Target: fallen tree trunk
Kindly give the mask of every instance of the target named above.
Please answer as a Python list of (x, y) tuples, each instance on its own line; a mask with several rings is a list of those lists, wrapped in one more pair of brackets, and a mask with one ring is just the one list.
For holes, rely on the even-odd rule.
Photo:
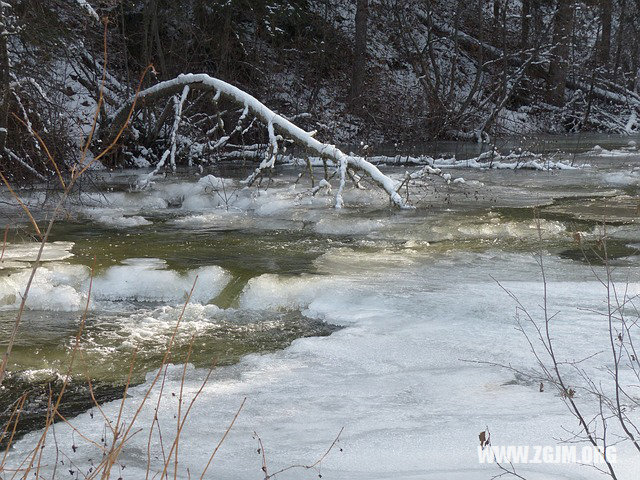
[(581, 90), (601, 100), (621, 105), (627, 105), (636, 108), (640, 108), (640, 97), (634, 92), (628, 90), (621, 86), (616, 85), (616, 86), (620, 92), (613, 91), (612, 89), (608, 89), (603, 85), (597, 86), (598, 80), (596, 78), (596, 85), (592, 88), (586, 83), (569, 78), (567, 81), (567, 87), (574, 90)]
[(126, 124), (132, 108), (135, 110), (152, 105), (163, 99), (181, 93), (187, 85), (190, 90), (208, 90), (219, 96), (242, 106), (267, 126), (269, 133), (271, 149), (247, 181), (249, 184), (266, 169), (273, 167), (277, 150), (277, 139), (275, 132), (287, 137), (314, 154), (331, 160), (338, 165), (340, 174), (340, 186), (336, 199), (336, 208), (342, 207), (342, 195), (347, 167), (360, 170), (368, 174), (372, 180), (387, 192), (392, 203), (401, 208), (408, 206), (397, 191), (398, 183), (383, 173), (374, 165), (363, 158), (346, 154), (333, 145), (323, 143), (313, 138), (313, 134), (305, 131), (282, 116), (278, 115), (252, 96), (230, 84), (205, 74), (183, 74), (174, 79), (163, 82), (140, 92), (136, 96), (129, 99), (114, 115), (100, 136), (104, 144), (109, 145), (116, 138), (118, 133)]

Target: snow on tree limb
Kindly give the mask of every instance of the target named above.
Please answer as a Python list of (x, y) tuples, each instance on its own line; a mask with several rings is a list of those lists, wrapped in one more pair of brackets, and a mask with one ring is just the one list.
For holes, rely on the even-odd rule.
[(182, 117), (182, 113), (183, 107), (189, 93), (190, 89), (189, 85), (185, 85), (182, 93), (180, 99), (176, 99), (174, 124), (172, 130), (171, 136), (171, 140), (170, 163), (173, 171), (176, 172), (176, 165), (175, 160), (177, 133)]
[(173, 97), (174, 109), (174, 121), (171, 133), (170, 146), (166, 149), (154, 170), (147, 175), (140, 183), (141, 188), (148, 186), (151, 180), (160, 170), (164, 166), (167, 159), (169, 156), (172, 169), (175, 173), (176, 169), (175, 157), (177, 140), (177, 133), (182, 117), (182, 113), (183, 107), (189, 93), (190, 89), (189, 85), (185, 85), (181, 94), (180, 97), (176, 96)]
[[(216, 92), (216, 97), (223, 97), (244, 107), (268, 127), (270, 147), (268, 153), (254, 173), (246, 181), (250, 184), (264, 169), (272, 167), (277, 153), (277, 140), (276, 131), (321, 157), (330, 159), (338, 165), (344, 165), (345, 172), (348, 167), (366, 172), (373, 181), (386, 191), (393, 204), (401, 208), (408, 206), (397, 191), (398, 182), (385, 175), (374, 165), (363, 158), (346, 154), (334, 145), (323, 143), (315, 139), (312, 135), (282, 116), (275, 113), (254, 97), (228, 83), (205, 74), (182, 74), (174, 79), (165, 81), (140, 92), (137, 96), (130, 99), (114, 114), (106, 132), (101, 136), (108, 145), (125, 123), (135, 100), (135, 109), (154, 104), (165, 97), (181, 94), (187, 85), (192, 90), (210, 90)], [(342, 198), (336, 198), (336, 207), (342, 206)]]
[(85, 0), (75, 0), (79, 7), (81, 8), (91, 17), (98, 23), (100, 23), (100, 18), (99, 16), (93, 7)]

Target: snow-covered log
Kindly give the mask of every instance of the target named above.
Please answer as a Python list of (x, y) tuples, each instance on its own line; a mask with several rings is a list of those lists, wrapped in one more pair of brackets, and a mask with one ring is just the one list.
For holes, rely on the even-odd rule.
[[(599, 99), (621, 105), (628, 105), (635, 108), (640, 108), (640, 97), (636, 93), (616, 85), (610, 85), (607, 89), (605, 85), (591, 87), (586, 83), (577, 81), (570, 78), (567, 81), (567, 87), (576, 90), (581, 90)], [(619, 92), (614, 91), (614, 88), (621, 91)]]
[[(282, 116), (275, 113), (254, 97), (228, 83), (205, 74), (183, 74), (171, 80), (165, 81), (140, 92), (129, 100), (114, 114), (105, 131), (101, 134), (104, 144), (110, 144), (125, 124), (132, 108), (139, 108), (152, 105), (165, 98), (181, 94), (187, 85), (191, 90), (208, 90), (225, 99), (236, 103), (245, 108), (269, 128), (270, 138), (275, 138), (271, 129), (284, 137), (289, 138), (299, 145), (308, 149), (311, 153), (331, 160), (342, 167), (342, 171), (351, 168), (362, 171), (369, 175), (373, 181), (386, 191), (393, 204), (402, 208), (407, 206), (397, 191), (398, 183), (383, 173), (374, 165), (362, 157), (347, 155), (334, 145), (323, 143), (315, 139), (311, 133), (305, 131)], [(273, 158), (269, 157), (264, 159), (249, 179), (254, 179), (262, 170), (273, 167)], [(339, 196), (335, 206), (340, 206), (342, 201)]]

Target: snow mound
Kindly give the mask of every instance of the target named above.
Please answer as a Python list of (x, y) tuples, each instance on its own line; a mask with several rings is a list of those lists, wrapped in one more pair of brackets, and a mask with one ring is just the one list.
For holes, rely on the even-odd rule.
[(241, 308), (258, 310), (263, 309), (300, 310), (307, 308), (320, 291), (325, 291), (336, 288), (335, 282), (332, 278), (323, 276), (305, 275), (290, 277), (286, 277), (274, 274), (265, 274), (258, 277), (252, 278), (245, 287), (239, 301)]

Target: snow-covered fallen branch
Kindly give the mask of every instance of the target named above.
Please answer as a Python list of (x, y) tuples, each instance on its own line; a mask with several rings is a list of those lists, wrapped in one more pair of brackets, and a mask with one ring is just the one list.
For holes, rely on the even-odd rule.
[(461, 168), (484, 169), (508, 169), (515, 170), (519, 169), (544, 171), (549, 170), (574, 170), (579, 168), (566, 162), (543, 159), (541, 154), (536, 154), (529, 152), (512, 152), (506, 155), (501, 154), (495, 150), (489, 150), (474, 158), (457, 160), (455, 157), (447, 158), (434, 159), (432, 165), (441, 168)]
[(155, 176), (166, 163), (167, 158), (169, 158), (171, 167), (174, 172), (176, 171), (176, 165), (175, 158), (177, 143), (177, 133), (182, 117), (182, 113), (183, 107), (190, 90), (189, 86), (185, 85), (181, 94), (180, 97), (175, 96), (173, 99), (174, 107), (174, 123), (171, 132), (170, 146), (166, 149), (157, 165), (155, 169), (150, 173), (141, 181), (140, 186), (144, 188), (148, 185), (153, 176)]
[(587, 84), (570, 78), (567, 81), (567, 86), (572, 89), (581, 90), (590, 94), (599, 99), (623, 105), (628, 105), (634, 108), (640, 108), (640, 98), (636, 93), (626, 89), (622, 92), (613, 91), (613, 88), (621, 89), (624, 87), (616, 86), (611, 86), (607, 90), (604, 85), (591, 87)]
[(639, 154), (635, 144), (631, 144), (631, 145), (625, 148), (616, 149), (610, 150), (604, 148), (598, 145), (596, 145), (590, 150), (586, 152), (586, 155), (592, 156), (605, 157), (627, 157)]
[[(249, 183), (259, 176), (263, 170), (271, 168), (274, 164), (277, 151), (278, 134), (288, 138), (317, 156), (331, 160), (340, 166), (341, 186), (343, 186), (343, 178), (349, 168), (362, 171), (371, 177), (373, 181), (387, 192), (392, 203), (402, 209), (407, 206), (402, 197), (397, 193), (398, 183), (383, 173), (373, 164), (364, 158), (346, 154), (334, 145), (323, 143), (315, 139), (311, 133), (305, 131), (282, 116), (275, 113), (255, 98), (234, 86), (205, 74), (183, 74), (171, 80), (163, 82), (140, 92), (123, 105), (113, 116), (106, 131), (101, 135), (106, 144), (110, 143), (125, 124), (132, 108), (138, 109), (142, 107), (152, 105), (164, 98), (181, 93), (187, 85), (192, 90), (209, 90), (226, 99), (246, 108), (269, 128), (270, 145), (267, 154), (255, 172), (247, 179)], [(336, 196), (336, 207), (340, 207), (342, 203), (341, 188)]]
[[(367, 157), (367, 161), (375, 165), (398, 166), (428, 166), (434, 169), (507, 169), (516, 170), (520, 169), (529, 170), (570, 170), (580, 168), (567, 162), (543, 159), (543, 155), (525, 151), (521, 152), (511, 152), (505, 156), (494, 150), (489, 150), (476, 157), (465, 159), (458, 159), (454, 156), (449, 158), (434, 158), (426, 155), (416, 156), (405, 155), (385, 156), (375, 156)], [(296, 165), (301, 165), (308, 160), (292, 156), (288, 156), (280, 161), (285, 164)], [(310, 157), (308, 161), (314, 166), (322, 166), (322, 159), (318, 157)]]

